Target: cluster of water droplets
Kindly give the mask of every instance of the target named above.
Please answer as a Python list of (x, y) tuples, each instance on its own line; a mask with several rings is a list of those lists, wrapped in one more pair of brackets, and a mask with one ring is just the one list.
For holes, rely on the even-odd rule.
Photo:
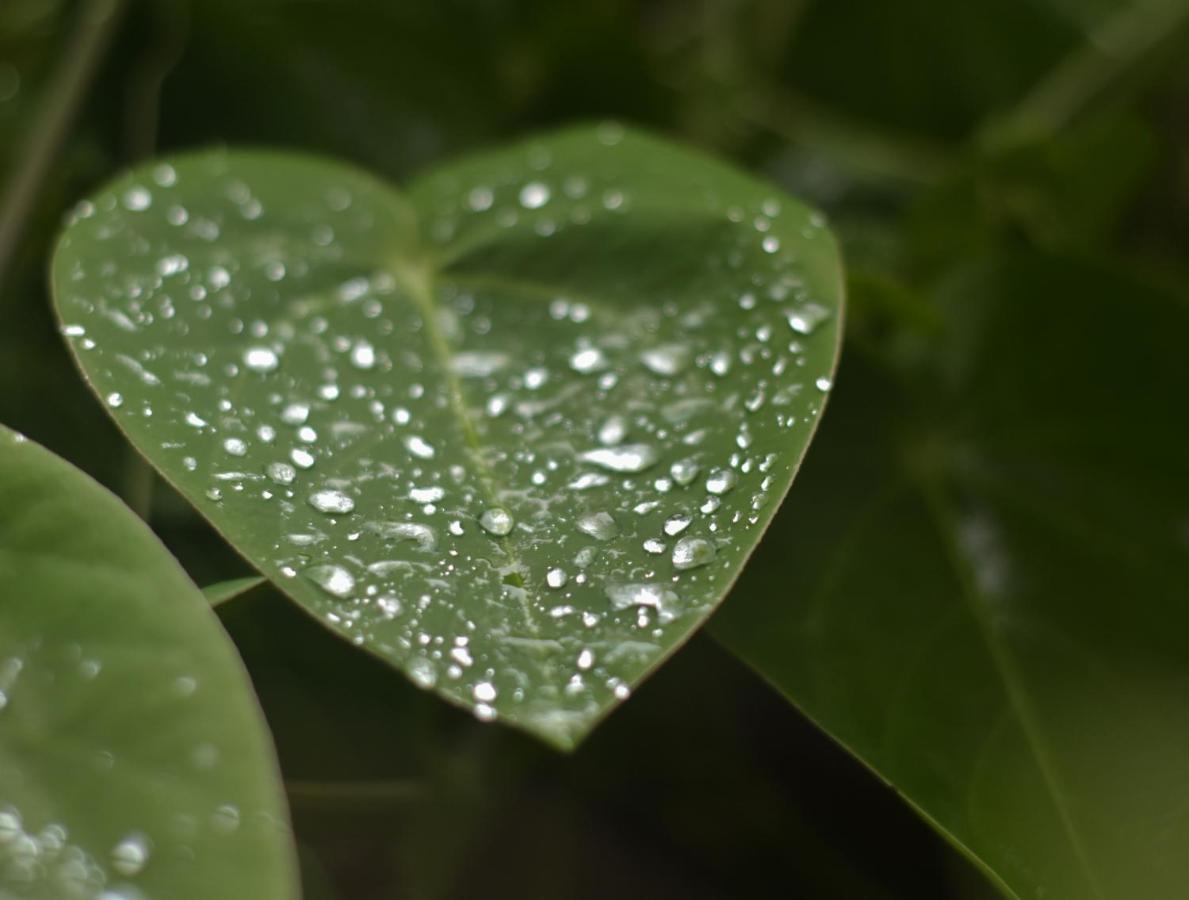
[[(76, 211), (80, 225), (121, 252), (76, 259), (64, 286), (67, 333), (126, 428), (213, 505), (225, 533), (277, 573), (336, 627), (403, 665), (420, 685), (438, 686), (488, 719), (504, 713), (560, 734), (575, 730), (707, 613), (733, 577), (791, 477), (792, 467), (828, 388), (834, 330), (827, 302), (805, 278), (796, 253), (822, 232), (819, 219), (773, 195), (722, 199), (706, 188), (682, 216), (701, 243), (674, 276), (650, 249), (673, 223), (648, 227), (650, 213), (673, 200), (647, 171), (625, 184), (612, 156), (585, 172), (541, 146), (524, 149), (481, 179), (442, 176), (420, 196), (423, 232), (457, 262), (431, 275), (394, 249), (369, 257), (369, 248), (401, 240), (398, 203), (355, 172), (334, 170), (295, 198), (228, 156), (196, 162), (182, 174), (159, 167), (152, 183), (133, 183)], [(593, 140), (608, 154), (624, 139), (617, 126), (604, 126)], [(530, 245), (532, 254), (500, 264), (506, 241)], [(623, 229), (619, 246), (603, 241), (607, 227)], [(559, 267), (555, 253), (583, 253)]]

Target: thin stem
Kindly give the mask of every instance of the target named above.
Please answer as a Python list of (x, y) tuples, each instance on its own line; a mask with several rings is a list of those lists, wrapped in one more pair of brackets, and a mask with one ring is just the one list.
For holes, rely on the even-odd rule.
[(89, 0), (80, 13), (75, 29), (49, 85), (38, 117), (32, 128), (28, 141), (18, 159), (0, 205), (0, 284), (15, 252), (26, 222), (90, 83), (118, 22), (124, 0)]

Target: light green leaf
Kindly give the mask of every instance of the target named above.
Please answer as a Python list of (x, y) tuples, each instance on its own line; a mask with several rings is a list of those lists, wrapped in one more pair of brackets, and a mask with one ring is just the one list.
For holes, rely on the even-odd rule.
[(485, 719), (504, 718), (563, 747), (571, 746), (702, 623), (730, 586), (784, 494), (815, 426), (835, 364), (841, 296), (838, 255), (821, 219), (778, 190), (690, 151), (610, 125), (562, 133), (456, 164), (415, 184), (407, 197), (364, 173), (329, 161), (289, 155), (212, 152), (152, 164), (116, 182), (79, 207), (54, 257), (57, 308), (84, 371), (132, 441), (259, 570), (338, 632)]
[(1189, 431), (1183, 403), (1189, 389), (1183, 346), (1189, 323), (1184, 305), (1135, 280), (1097, 267), (1029, 256), (970, 268), (945, 286), (937, 305), (944, 328), (891, 368), (852, 355), (826, 426), (787, 511), (773, 527), (738, 592), (714, 623), (715, 634), (891, 784), (1012, 896), (1122, 900), (1179, 897), (1189, 881), (1189, 704), (1189, 488), (1184, 457)]
[(248, 576), (215, 583), (203, 588), (202, 593), (213, 607), (242, 596), (265, 582), (263, 578), (256, 576)]
[(0, 621), (0, 895), (35, 900), (138, 898), (288, 900), (297, 896), (295, 859), (272, 748), (239, 658), (198, 591), (139, 519), (85, 475), (13, 432), (0, 428)]

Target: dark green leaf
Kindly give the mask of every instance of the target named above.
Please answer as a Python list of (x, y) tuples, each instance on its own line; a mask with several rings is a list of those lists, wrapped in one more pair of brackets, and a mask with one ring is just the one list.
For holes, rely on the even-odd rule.
[(1070, 263), (1025, 259), (970, 270), (942, 291), (943, 334), (892, 372), (852, 358), (833, 412), (787, 512), (773, 528), (735, 600), (715, 622), (716, 633), (834, 737), (874, 768), (1008, 891), (1020, 897), (1153, 898), (1178, 896), (1189, 879), (1189, 821), (1182, 815), (1189, 801), (1189, 609), (1189, 485), (1183, 460), (1189, 429), (1183, 406), (1189, 383), (1181, 346), (1189, 324), (1185, 307), (1126, 277)]
[(272, 747), (239, 659), (201, 595), (139, 519), (86, 476), (10, 430), (0, 431), (0, 649), (0, 895), (38, 900), (74, 897), (281, 900), (297, 897), (295, 862)]
[(362, 172), (320, 159), (251, 153), (210, 153), (149, 165), (81, 204), (55, 256), (54, 283), (59, 312), (85, 372), (135, 445), (268, 577), (339, 632), (484, 718), (500, 717), (569, 747), (698, 627), (730, 586), (789, 485), (829, 388), (836, 355), (840, 290), (838, 253), (820, 218), (777, 190), (697, 154), (609, 125), (554, 135), (458, 164), (415, 185), (407, 198)]

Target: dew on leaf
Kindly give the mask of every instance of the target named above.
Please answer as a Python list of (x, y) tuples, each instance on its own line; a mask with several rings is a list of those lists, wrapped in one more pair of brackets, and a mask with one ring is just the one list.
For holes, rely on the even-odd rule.
[(320, 512), (331, 514), (344, 514), (349, 513), (354, 509), (355, 504), (352, 498), (339, 490), (331, 489), (324, 489), (315, 492), (309, 496), (308, 501), (311, 506)]
[(716, 551), (714, 544), (705, 539), (688, 535), (678, 540), (674, 546), (671, 559), (675, 570), (688, 570), (709, 564), (714, 558)]

